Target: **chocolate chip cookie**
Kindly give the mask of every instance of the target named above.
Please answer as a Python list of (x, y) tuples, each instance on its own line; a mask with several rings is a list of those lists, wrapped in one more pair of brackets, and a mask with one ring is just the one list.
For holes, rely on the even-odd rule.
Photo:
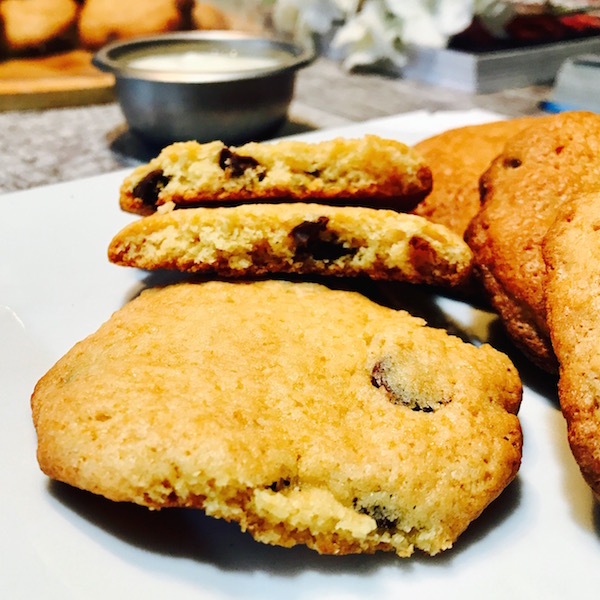
[(434, 222), (444, 225), (463, 236), (470, 221), (480, 209), (479, 179), (489, 166), (491, 162), (502, 151), (506, 141), (523, 129), (536, 122), (539, 117), (524, 117), (451, 129), (417, 143), (414, 147), (423, 157), (432, 170), (433, 188), (431, 192), (412, 212), (425, 217)]
[(559, 396), (561, 408), (567, 422), (569, 443), (584, 477), (598, 499), (600, 498), (600, 357), (597, 352), (600, 345), (600, 191), (589, 194), (578, 196), (563, 204), (543, 243), (543, 253), (547, 268), (545, 287), (548, 320), (553, 347), (559, 362)]
[(314, 143), (299, 141), (282, 141), (270, 143), (252, 142), (239, 147), (229, 147), (218, 141), (202, 144), (195, 142), (179, 142), (167, 147), (150, 162), (135, 169), (121, 187), (120, 205), (125, 211), (148, 215), (162, 205), (172, 203), (179, 208), (260, 202), (317, 201), (324, 204), (355, 205), (406, 211), (411, 209), (428, 194), (431, 188), (431, 171), (418, 153), (400, 142), (368, 135), (359, 139), (338, 139)]
[(600, 115), (584, 112), (570, 112), (543, 118), (511, 139), (481, 179), (482, 207), (467, 229), (465, 238), (474, 252), (476, 273), (482, 282), (490, 302), (498, 312), (511, 338), (529, 358), (545, 370), (556, 371), (557, 363), (552, 349), (547, 322), (543, 285), (546, 269), (542, 255), (542, 242), (562, 203), (581, 194), (600, 188)]
[(246, 204), (233, 207), (205, 208), (164, 211), (133, 221), (117, 234), (110, 243), (108, 254), (111, 261), (118, 264), (146, 269), (166, 269), (229, 276), (262, 275), (276, 273), (318, 274), (340, 276), (367, 276), (373, 279), (398, 280), (444, 286), (455, 286), (465, 281), (471, 274), (472, 254), (466, 243), (456, 234), (421, 217), (391, 211), (356, 207), (336, 207), (317, 204), (290, 203), (286, 204)]
[(452, 546), (460, 534), (514, 478), (520, 465), (522, 437), (517, 412), (522, 394), (519, 376), (507, 357), (488, 346), (474, 347), (405, 313), (377, 305), (358, 293), (332, 290), (317, 284), (270, 281), (247, 283), (185, 283), (147, 291), (115, 313), (101, 328), (66, 354), (38, 383), (31, 399), (37, 436), (39, 464), (47, 476), (116, 501), (129, 501), (156, 509), (176, 506), (203, 509), (208, 515), (236, 522), (261, 542), (286, 546), (304, 544), (326, 554), (392, 551), (407, 557), (417, 548), (433, 555)]

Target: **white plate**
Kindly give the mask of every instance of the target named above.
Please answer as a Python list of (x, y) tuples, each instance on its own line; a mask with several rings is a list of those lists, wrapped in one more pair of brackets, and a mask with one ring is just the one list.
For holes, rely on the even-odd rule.
[[(292, 600), (319, 598), (341, 599), (418, 597), (423, 598), (530, 598), (597, 597), (600, 574), (599, 512), (569, 452), (553, 379), (518, 361), (526, 387), (520, 414), (525, 438), (523, 465), (517, 479), (462, 536), (453, 549), (433, 558), (418, 554), (408, 560), (389, 555), (335, 557), (321, 556), (303, 547), (285, 549), (261, 545), (232, 525), (204, 517), (199, 511), (169, 510), (155, 513), (134, 505), (119, 505), (49, 481), (37, 468), (29, 399), (35, 383), (48, 368), (77, 341), (91, 333), (143, 286), (144, 273), (108, 264), (106, 251), (109, 240), (133, 216), (120, 212), (117, 201), (118, 188), (125, 172), (0, 196), (0, 462), (2, 487), (0, 516), (2, 547), (0, 579), (3, 598), (95, 598), (260, 599), (274, 597)], [(374, 132), (411, 142), (450, 126), (493, 118), (487, 113), (426, 114), (421, 112), (303, 136), (311, 139)], [(482, 340), (494, 329), (493, 317), (458, 302), (442, 299), (436, 305), (452, 325)]]

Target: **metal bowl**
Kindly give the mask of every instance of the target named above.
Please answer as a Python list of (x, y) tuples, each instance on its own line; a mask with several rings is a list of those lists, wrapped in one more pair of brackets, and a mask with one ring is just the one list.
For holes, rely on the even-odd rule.
[[(131, 131), (153, 144), (166, 145), (176, 141), (196, 140), (202, 142), (220, 140), (228, 144), (236, 144), (265, 137), (285, 121), (293, 94), (297, 70), (309, 64), (314, 58), (313, 52), (284, 41), (228, 31), (196, 31), (165, 34), (109, 44), (96, 53), (92, 63), (100, 69), (114, 74), (116, 95)], [(262, 64), (227, 66), (225, 70), (206, 72), (205, 68), (210, 65), (211, 57)], [(158, 56), (179, 61), (178, 66), (148, 65)], [(184, 61), (194, 56), (194, 68)]]

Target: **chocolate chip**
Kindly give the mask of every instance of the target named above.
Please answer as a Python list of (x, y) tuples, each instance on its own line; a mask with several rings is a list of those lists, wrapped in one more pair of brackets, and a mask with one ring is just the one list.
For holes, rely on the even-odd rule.
[(272, 491), (277, 492), (290, 486), (291, 484), (290, 480), (286, 479), (281, 479), (279, 480), (274, 482), (268, 486)]
[(133, 189), (133, 195), (137, 198), (141, 199), (143, 204), (154, 207), (158, 199), (160, 191), (169, 183), (170, 179), (169, 177), (165, 176), (162, 170), (153, 170), (146, 175)]
[(359, 502), (355, 497), (353, 504), (356, 511), (362, 514), (365, 514), (374, 519), (379, 529), (392, 530), (396, 528), (399, 518), (391, 513), (392, 512), (383, 505), (375, 504), (363, 506)]
[(386, 513), (386, 508), (375, 504), (375, 506), (369, 507), (369, 509), (364, 509), (360, 512), (364, 512), (370, 516), (374, 519), (376, 523), (378, 528), (390, 530), (395, 528), (397, 524), (398, 520), (397, 518), (390, 518)]
[(410, 389), (410, 382), (404, 383), (397, 362), (390, 356), (385, 356), (374, 365), (371, 372), (371, 384), (377, 388), (383, 388), (387, 394), (389, 400), (392, 404), (405, 406), (415, 412), (431, 413), (449, 402), (450, 399), (442, 398), (429, 398), (419, 399), (415, 397), (416, 393)]
[(219, 165), (222, 170), (228, 170), (233, 177), (240, 177), (249, 169), (257, 170), (259, 182), (263, 180), (266, 174), (264, 168), (258, 169), (260, 167), (260, 163), (254, 158), (250, 156), (245, 156), (234, 153), (228, 147), (224, 147), (221, 151), (219, 158)]
[(486, 182), (482, 177), (479, 181), (479, 187), (480, 203), (482, 204), (484, 203), (489, 190)]
[(456, 266), (451, 264), (440, 256), (438, 254), (432, 244), (427, 240), (414, 235), (408, 242), (409, 250), (409, 258), (412, 265), (417, 273), (426, 278), (441, 276), (450, 275), (456, 272)]
[(504, 167), (509, 168), (516, 168), (520, 167), (522, 163), (520, 159), (516, 158), (506, 158), (503, 163)]
[(371, 377), (371, 382), (374, 387), (378, 388), (383, 387), (387, 391), (391, 393), (391, 389), (389, 386), (386, 375), (386, 369), (384, 365), (387, 359), (383, 359), (383, 360), (375, 364), (372, 370)]
[(328, 261), (332, 261), (344, 256), (356, 254), (358, 248), (349, 248), (344, 246), (340, 241), (336, 233), (328, 230), (328, 225), (329, 221), (328, 217), (322, 216), (313, 222), (309, 221), (305, 221), (293, 228), (290, 235), (296, 247), (295, 258), (302, 260), (305, 258), (310, 257), (316, 260)]

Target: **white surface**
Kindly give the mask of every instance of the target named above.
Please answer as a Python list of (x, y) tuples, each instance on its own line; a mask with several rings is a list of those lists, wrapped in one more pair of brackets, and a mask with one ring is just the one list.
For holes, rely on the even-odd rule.
[[(283, 549), (258, 544), (234, 525), (206, 518), (198, 511), (167, 510), (153, 513), (137, 506), (118, 505), (62, 485), (50, 484), (37, 467), (29, 401), (35, 382), (74, 343), (91, 333), (142, 286), (144, 273), (108, 264), (106, 246), (118, 229), (133, 217), (118, 210), (117, 193), (124, 171), (81, 181), (0, 196), (0, 417), (1, 531), (0, 586), (2, 598), (87, 599), (124, 598), (300, 599), (421, 598), (597, 598), (600, 575), (599, 512), (569, 452), (552, 379), (530, 368), (522, 371), (526, 386), (520, 414), (525, 440), (523, 464), (516, 481), (471, 525), (452, 550), (433, 558), (418, 554), (409, 560), (387, 555), (336, 557), (321, 556), (305, 548)], [(448, 127), (493, 118), (491, 114), (478, 112), (432, 115), (417, 113), (306, 136), (313, 139), (340, 134), (357, 135), (370, 131), (411, 142)], [(443, 299), (436, 305), (449, 317), (450, 323), (481, 339), (486, 337), (492, 317), (458, 302)]]

